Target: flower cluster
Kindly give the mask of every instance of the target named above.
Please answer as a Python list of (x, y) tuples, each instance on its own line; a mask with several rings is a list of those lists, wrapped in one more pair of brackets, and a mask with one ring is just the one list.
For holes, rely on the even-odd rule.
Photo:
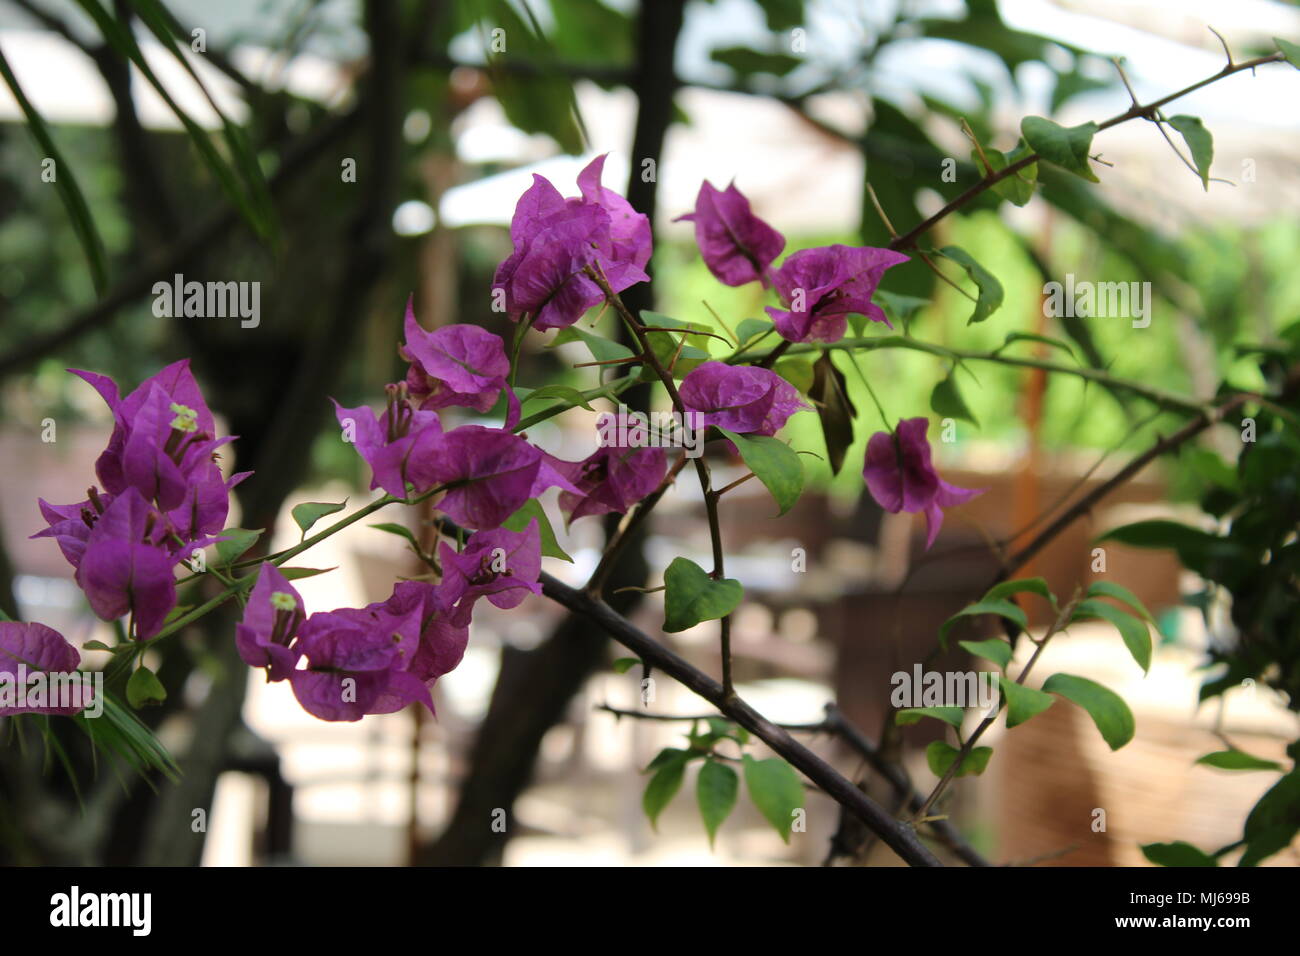
[(541, 330), (567, 327), (577, 321), (588, 309), (602, 302), (604, 295), (587, 270), (602, 274), (615, 293), (649, 279), (644, 270), (653, 249), (648, 218), (635, 212), (625, 198), (600, 184), (605, 156), (599, 156), (586, 167), (577, 178), (581, 196), (565, 199), (545, 177), (534, 175), (534, 185), (520, 198), (509, 230), (515, 251), (497, 268), (492, 287), (503, 291), (507, 311), (516, 322), (527, 313), (534, 328)]
[(455, 623), (443, 607), (439, 588), (420, 581), (399, 582), (388, 599), (359, 609), (348, 608), (306, 615), (300, 594), (273, 564), (263, 564), (235, 636), (241, 658), (252, 667), (265, 667), (269, 681), (287, 680), (304, 710), (325, 721), (356, 721), (369, 714), (391, 713), (415, 702), (434, 710), (430, 690), (436, 680), (459, 665), (468, 640), (468, 614), (463, 625)]
[(232, 439), (217, 439), (213, 417), (185, 360), (163, 368), (123, 399), (116, 384), (104, 375), (73, 371), (98, 391), (112, 411), (114, 427), (107, 446), (95, 464), (99, 485), (89, 487), (85, 501), (58, 506), (40, 499), (39, 507), (48, 526), (32, 537), (53, 537), (75, 572), (75, 579), (97, 616), (109, 622), (130, 614), (130, 637), (143, 640), (156, 635), (176, 603), (175, 565), (216, 541), (228, 514), (230, 490), (250, 473), (224, 478), (217, 462), (217, 450)]
[(779, 334), (788, 341), (833, 343), (844, 337), (848, 315), (857, 314), (890, 325), (882, 309), (870, 301), (886, 269), (908, 260), (908, 256), (887, 249), (836, 245), (806, 249), (790, 254), (774, 272), (771, 266), (786, 244), (783, 236), (753, 213), (749, 202), (733, 184), (721, 192), (706, 181), (698, 193), (695, 211), (678, 219), (694, 222), (697, 243), (707, 267), (724, 285), (737, 286), (756, 281), (775, 287), (783, 307), (766, 307)]
[[(304, 709), (323, 720), (356, 720), (419, 703), (433, 710), (431, 686), (460, 663), (478, 600), (509, 610), (540, 591), (543, 530), (536, 516), (523, 528), (509, 520), (550, 487), (560, 489), (559, 506), (567, 520), (627, 511), (661, 487), (669, 471), (665, 448), (603, 444), (583, 461), (559, 461), (519, 434), (520, 402), (512, 386), (512, 364), (501, 337), (471, 324), (424, 330), (408, 303), (399, 355), (408, 365), (403, 379), (386, 386), (385, 408), (334, 406), (343, 434), (372, 469), (371, 486), (402, 502), (432, 497), (442, 523), (461, 527), (459, 547), (441, 541), (436, 557), (418, 552), (435, 575), (397, 583), (388, 599), (365, 606), (308, 614), (297, 590), (272, 559), (261, 563), (234, 636), (240, 657), (274, 682), (287, 681)], [(247, 473), (225, 479), (216, 461), (223, 439), (185, 361), (164, 368), (124, 398), (110, 378), (89, 372), (74, 372), (101, 393), (115, 422), (85, 501), (62, 505), (39, 501), (47, 527), (33, 536), (54, 538), (96, 614), (107, 621), (130, 616), (129, 637), (143, 641), (158, 634), (177, 603), (175, 565), (222, 538), (231, 490)], [(512, 319), (540, 330), (568, 327), (609, 295), (644, 280), (652, 246), (649, 220), (601, 183), (604, 157), (598, 157), (577, 176), (580, 196), (567, 198), (540, 175), (518, 201), (511, 227), (513, 250), (493, 278)], [(885, 314), (871, 299), (884, 271), (906, 258), (889, 250), (832, 246), (795, 252), (774, 268), (786, 239), (752, 213), (748, 200), (733, 185), (720, 192), (705, 182), (691, 214), (703, 260), (728, 286), (757, 281), (780, 297), (781, 306), (767, 309), (787, 342), (835, 342), (843, 336), (850, 313), (886, 323)], [(681, 379), (679, 405), (701, 424), (748, 436), (773, 437), (793, 414), (810, 407), (785, 376), (761, 366), (705, 359)], [(931, 466), (923, 418), (870, 438), (863, 476), (872, 495), (889, 511), (925, 512), (932, 542), (946, 508), (979, 493), (943, 483)], [(0, 671), (9, 657), (37, 669), (75, 668), (80, 658), (59, 634), (39, 625), (0, 626)], [(504, 422), (500, 427), (446, 420), (448, 409), (463, 408), (481, 415), (504, 403)]]
[[(886, 270), (909, 259), (890, 249), (833, 245), (801, 250), (788, 255), (776, 270), (771, 267), (786, 245), (782, 235), (753, 213), (749, 201), (733, 184), (721, 192), (706, 181), (698, 193), (695, 210), (679, 219), (693, 222), (700, 255), (717, 280), (734, 287), (756, 281), (775, 290), (782, 306), (766, 308), (777, 331), (787, 343), (835, 343), (844, 337), (849, 315), (857, 314), (892, 328), (882, 308), (871, 300)], [(941, 480), (931, 464), (924, 417), (901, 421), (895, 431), (875, 433), (869, 440), (863, 474), (868, 490), (877, 503), (890, 512), (923, 512), (927, 522), (927, 548), (933, 544), (943, 520), (942, 508), (964, 503), (982, 491), (957, 488)], [(804, 406), (792, 385), (762, 367), (732, 367), (720, 362), (705, 362), (684, 378), (680, 392), (684, 404), (705, 413), (705, 423), (741, 432), (772, 436), (792, 413)]]

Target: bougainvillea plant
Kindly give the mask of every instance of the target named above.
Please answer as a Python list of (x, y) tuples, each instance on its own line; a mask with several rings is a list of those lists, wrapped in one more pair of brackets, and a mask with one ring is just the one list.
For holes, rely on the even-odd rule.
[[(218, 459), (225, 443), (186, 360), (168, 366), (130, 390), (94, 372), (75, 371), (108, 404), (114, 423), (81, 502), (36, 504), (46, 525), (33, 536), (54, 539), (96, 616), (118, 627), (113, 669), (129, 668), (128, 702), (139, 707), (168, 693), (143, 656), (228, 599), (243, 605), (232, 639), (246, 665), (288, 685), (303, 709), (323, 721), (355, 721), (414, 705), (433, 711), (432, 687), (461, 663), (481, 601), (506, 610), (541, 594), (586, 617), (635, 654), (621, 663), (665, 672), (717, 707), (716, 716), (694, 718), (684, 747), (664, 749), (651, 763), (643, 807), (652, 822), (680, 789), (688, 764), (700, 763), (696, 794), (710, 840), (730, 813), (743, 778), (756, 807), (787, 840), (803, 805), (804, 776), (912, 865), (936, 865), (933, 839), (970, 864), (985, 862), (934, 808), (954, 778), (983, 771), (993, 752), (976, 744), (1004, 707), (1009, 728), (1029, 720), (1062, 698), (1085, 709), (1112, 750), (1133, 737), (1133, 716), (1119, 695), (1090, 680), (1061, 672), (1029, 686), (1037, 652), (1011, 677), (1015, 641), (1029, 626), (1020, 600), (1047, 601), (1053, 623), (1032, 641), (1039, 649), (1078, 620), (1112, 622), (1138, 667), (1151, 666), (1150, 615), (1129, 590), (1106, 580), (1060, 601), (1040, 578), (1016, 579), (1014, 573), (1069, 523), (1142, 466), (1211, 427), (1261, 407), (1260, 439), (1207, 508), (1232, 519), (1225, 537), (1170, 527), (1131, 526), (1111, 534), (1130, 543), (1176, 548), (1186, 564), (1233, 593), (1235, 611), (1257, 650), (1224, 657), (1231, 681), (1255, 674), (1288, 692), (1296, 707), (1295, 540), (1296, 503), (1297, 396), (1294, 352), (1269, 355), (1276, 388), (1270, 395), (1221, 394), (1209, 405), (1101, 372), (1007, 353), (959, 351), (909, 336), (907, 302), (878, 289), (890, 270), (915, 259), (957, 262), (975, 285), (973, 321), (985, 321), (1001, 306), (1002, 287), (961, 248), (922, 249), (917, 241), (953, 209), (986, 190), (1023, 205), (1032, 193), (1036, 163), (1052, 163), (1089, 180), (1092, 133), (1129, 119), (1163, 120), (1158, 107), (1182, 93), (1070, 130), (1036, 117), (1024, 121), (1024, 142), (1008, 155), (976, 142), (985, 174), (966, 196), (881, 248), (834, 245), (790, 251), (779, 229), (758, 217), (740, 188), (702, 183), (688, 220), (708, 271), (728, 287), (757, 283), (768, 297), (767, 317), (716, 326), (631, 311), (620, 293), (648, 279), (652, 224), (602, 182), (603, 156), (581, 171), (574, 197), (539, 175), (519, 199), (509, 230), (514, 249), (495, 271), (492, 288), (512, 326), (422, 328), (409, 304), (398, 352), (408, 366), (402, 380), (384, 386), (382, 408), (334, 406), (341, 434), (370, 469), (375, 499), (312, 535), (316, 522), (344, 506), (312, 503), (293, 509), (303, 540), (286, 550), (243, 560), (258, 535), (227, 525), (231, 492), (247, 474), (223, 475)], [(1080, 376), (1188, 417), (1185, 428), (1145, 453), (1004, 559), (998, 581), (940, 630), (941, 647), (958, 619), (990, 614), (1005, 621), (1005, 637), (960, 643), (997, 669), (1000, 706), (964, 735), (965, 713), (947, 705), (904, 708), (898, 723), (930, 718), (950, 724), (958, 745), (936, 740), (926, 753), (938, 782), (926, 796), (897, 781), (905, 813), (897, 817), (737, 696), (731, 670), (730, 617), (744, 595), (741, 583), (726, 577), (718, 511), (732, 485), (714, 487), (708, 459), (679, 445), (649, 446), (622, 430), (581, 461), (559, 460), (527, 438), (530, 426), (651, 380), (679, 421), (704, 430), (703, 443), (745, 465), (786, 513), (804, 490), (803, 453), (822, 453), (839, 472), (856, 429), (855, 410), (832, 397), (845, 379), (832, 357), (890, 348), (914, 349), (953, 364), (987, 361)], [(711, 569), (679, 556), (663, 572), (665, 633), (715, 620), (723, 665), (718, 679), (701, 672), (612, 610), (603, 600), (608, 568), (635, 529), (690, 465), (699, 481), (713, 548)], [(395, 583), (388, 598), (360, 608), (312, 610), (291, 582), (314, 572), (289, 561), (380, 508), (431, 506), (441, 540), (431, 554), (414, 547), (430, 573)], [(949, 484), (934, 467), (927, 417), (915, 409), (888, 409), (864, 374), (879, 418), (866, 441), (862, 487), (886, 512), (924, 515), (928, 549), (951, 512), (982, 492)], [(541, 497), (552, 488), (566, 522), (612, 514), (625, 516), (586, 587), (570, 588), (543, 570), (543, 556), (562, 559)], [(553, 342), (587, 342), (598, 365), (623, 372), (584, 391), (516, 385), (521, 341), (555, 331)], [(79, 667), (78, 651), (48, 626), (0, 623), (0, 671), (56, 672)], [(1296, 831), (1296, 771), (1284, 774), (1245, 824), (1246, 863), (1288, 845)], [(817, 416), (825, 448), (793, 448), (782, 431), (795, 415)], [(578, 324), (595, 311), (613, 313), (636, 345), (631, 351)], [(178, 607), (178, 585), (203, 575), (220, 583), (220, 593), (196, 607)], [(946, 418), (963, 404), (946, 372), (932, 397), (932, 410)], [(1221, 856), (1172, 843), (1146, 849), (1159, 862)], [(1281, 52), (1225, 67), (1219, 77), (1288, 57)], [(858, 734), (849, 736), (874, 766), (886, 759)], [(464, 423), (501, 407), (500, 424)], [(844, 732), (843, 719), (833, 712), (821, 730)], [(777, 756), (755, 756), (756, 739)]]

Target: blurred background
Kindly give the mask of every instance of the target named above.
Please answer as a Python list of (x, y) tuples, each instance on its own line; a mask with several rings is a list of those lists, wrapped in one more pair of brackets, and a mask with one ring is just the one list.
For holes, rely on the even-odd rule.
[[(1300, 10), (1293, 3), (1075, 0), (408, 0), (0, 1), (0, 52), (84, 197), (84, 215), (67, 212), (11, 83), (0, 96), (0, 608), (57, 627), (75, 643), (105, 638), (52, 541), (27, 539), (41, 524), (35, 500), (80, 501), (112, 425), (99, 397), (64, 369), (93, 368), (131, 387), (169, 361), (190, 356), (209, 402), (232, 435), (231, 470), (252, 470), (229, 524), (273, 532), (272, 551), (298, 538), (288, 510), (302, 501), (368, 501), (368, 471), (337, 432), (328, 400), (376, 403), (405, 369), (395, 352), (408, 295), (426, 329), (459, 321), (510, 334), (489, 293), (516, 199), (538, 172), (573, 196), (577, 171), (606, 152), (605, 181), (654, 218), (653, 284), (630, 291), (629, 304), (709, 326), (762, 315), (762, 290), (719, 286), (701, 262), (685, 222), (702, 180), (735, 182), (794, 249), (834, 242), (883, 246), (891, 235), (863, 185), (870, 182), (893, 228), (905, 232), (979, 179), (962, 120), (982, 143), (1010, 151), (1029, 113), (1073, 125), (1122, 113), (1130, 104), (1114, 56), (1143, 103), (1214, 74), (1225, 62), (1217, 30), (1238, 60), (1274, 49), (1270, 37), (1300, 38)], [(601, 707), (639, 708), (640, 673), (610, 667), (623, 653), (592, 628), (537, 597), (515, 610), (477, 614), (465, 662), (436, 687), (437, 719), (409, 711), (348, 724), (320, 723), (237, 659), (229, 607), (150, 655), (170, 697), (141, 715), (180, 763), (178, 784), (92, 764), (69, 740), (80, 789), (36, 747), (0, 749), (0, 860), (19, 863), (272, 864), (821, 864), (840, 821), (834, 802), (810, 792), (807, 830), (785, 844), (743, 800), (711, 851), (688, 787), (652, 830), (641, 813), (642, 767), (690, 725), (620, 718)], [(965, 248), (1002, 281), (1006, 303), (987, 323), (966, 325), (970, 304), (917, 261), (890, 271), (883, 289), (925, 300), (907, 322), (913, 335), (958, 349), (993, 350), (1013, 331), (1058, 339), (1017, 345), (1022, 354), (1099, 368), (1195, 399), (1268, 384), (1243, 343), (1270, 342), (1300, 317), (1300, 119), (1295, 71), (1277, 63), (1200, 89), (1173, 105), (1214, 132), (1214, 180), (1206, 191), (1147, 122), (1124, 123), (1099, 135), (1100, 186), (1044, 168), (1038, 196), (1020, 209), (982, 196), (929, 238)], [(841, 472), (806, 456), (812, 489), (781, 519), (755, 481), (728, 495), (722, 511), (729, 573), (746, 585), (734, 635), (739, 693), (774, 721), (816, 724), (830, 701), (930, 788), (924, 754), (933, 726), (890, 732), (890, 675), (926, 657), (939, 623), (981, 594), (998, 568), (998, 551), (1068, 496), (1086, 492), (1183, 420), (1073, 377), (983, 363), (960, 378), (970, 417), (935, 451), (945, 480), (988, 492), (952, 513), (929, 553), (920, 516), (885, 514), (860, 492), (863, 446), (879, 423), (857, 375), (845, 380), (861, 421)], [(1198, 705), (1208, 649), (1233, 637), (1233, 622), (1184, 600), (1208, 589), (1170, 553), (1107, 545), (1101, 571), (1091, 541), (1110, 527), (1151, 516), (1206, 522), (1196, 503), (1240, 443), (1210, 432), (1194, 451), (1145, 469), (1021, 570), (1065, 595), (1103, 573), (1136, 591), (1160, 622), (1153, 668), (1144, 679), (1109, 625), (1080, 625), (1049, 647), (1043, 663), (1102, 681), (1126, 698), (1138, 719), (1134, 742), (1112, 754), (1080, 710), (1059, 705), (994, 744), (988, 771), (959, 785), (948, 812), (975, 846), (996, 862), (1140, 865), (1139, 842), (1231, 843), (1272, 777), (1193, 765), (1226, 735), (1254, 755), (1278, 760), (1298, 729), (1291, 703), (1260, 680)], [(358, 524), (308, 554), (310, 566), (336, 570), (299, 582), (309, 611), (378, 601), (418, 565), (401, 540)], [(671, 557), (709, 555), (698, 490), (681, 481), (617, 581), (655, 586)], [(1065, 278), (1152, 283), (1151, 327), (1135, 331), (1126, 319), (1046, 317), (1042, 285)], [(152, 286), (179, 273), (188, 280), (260, 282), (261, 319), (157, 317)], [(925, 415), (946, 364), (921, 352), (882, 349), (861, 361), (891, 416)], [(535, 333), (525, 346), (520, 383), (596, 384), (586, 349)], [(607, 529), (590, 517), (564, 530), (546, 498), (571, 564), (547, 558), (547, 570), (576, 585), (594, 568)], [(594, 413), (577, 408), (528, 432), (533, 442), (570, 461), (595, 449)], [(889, 806), (893, 794), (833, 739), (812, 735), (811, 745)], [(679, 653), (716, 674), (716, 627), (709, 623), (670, 638)], [(701, 714), (701, 701), (661, 677), (651, 711)], [(628, 592), (619, 608), (658, 636), (662, 603)], [(800, 449), (824, 450), (816, 415), (798, 414), (784, 432)], [(890, 865), (893, 854), (866, 841), (846, 859)], [(424, 537), (422, 514), (389, 514)], [(937, 669), (981, 666), (954, 652)], [(719, 486), (744, 472), (719, 459)], [(1300, 863), (1294, 846), (1269, 862)]]

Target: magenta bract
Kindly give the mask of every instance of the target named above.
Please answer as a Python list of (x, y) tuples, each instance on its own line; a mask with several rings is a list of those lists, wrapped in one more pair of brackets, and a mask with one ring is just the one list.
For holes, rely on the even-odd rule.
[(983, 493), (983, 489), (962, 489), (941, 480), (931, 463), (931, 451), (925, 436), (929, 422), (924, 416), (900, 421), (895, 433), (881, 432), (873, 434), (868, 443), (863, 473), (869, 492), (880, 506), (889, 512), (924, 512), (927, 524), (927, 549), (932, 545), (942, 525), (944, 508), (961, 504)]

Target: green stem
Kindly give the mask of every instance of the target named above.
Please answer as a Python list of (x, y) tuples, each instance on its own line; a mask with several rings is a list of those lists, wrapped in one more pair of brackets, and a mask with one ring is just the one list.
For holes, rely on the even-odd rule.
[(865, 350), (900, 348), (923, 352), (953, 360), (985, 361), (1016, 367), (1030, 367), (1086, 379), (1112, 390), (1123, 390), (1140, 396), (1163, 408), (1194, 414), (1202, 413), (1208, 407), (1202, 402), (1137, 382), (1116, 377), (1104, 371), (1081, 366), (1071, 366), (1039, 359), (1010, 356), (994, 352), (983, 352), (950, 348), (903, 336), (884, 336), (873, 338), (847, 338), (828, 345), (806, 343), (793, 345), (788, 349), (788, 354), (804, 354), (822, 349)]
[(879, 399), (869, 381), (860, 367), (853, 352), (849, 351), (847, 354), (854, 368), (869, 394), (886, 429), (892, 434), (895, 428), (890, 422)]
[[(263, 558), (252, 559), (230, 567), (232, 568), (269, 563), (280, 566), (290, 559), (314, 546), (327, 538), (386, 506), (395, 503), (414, 505), (447, 488), (444, 484), (409, 499), (402, 499), (386, 494), (331, 525), (322, 531), (286, 550)], [(146, 646), (174, 633), (218, 607), (237, 594), (251, 587), (257, 579), (258, 574), (251, 574), (233, 580), (225, 590), (211, 599), (172, 621), (157, 634), (146, 641), (136, 642), (141, 646)]]
[(532, 323), (533, 318), (531, 314), (527, 314), (520, 321), (517, 327), (512, 341), (509, 378), (508, 382), (511, 389), (515, 385), (518, 366), (518, 359), (520, 354), (522, 343)]
[[(598, 398), (606, 398), (613, 399), (640, 380), (641, 374), (639, 369), (635, 374), (628, 375), (582, 392), (583, 398), (588, 401)], [(519, 433), (536, 424), (568, 410), (576, 406), (561, 403), (547, 408), (522, 419), (514, 428), (514, 432)]]

